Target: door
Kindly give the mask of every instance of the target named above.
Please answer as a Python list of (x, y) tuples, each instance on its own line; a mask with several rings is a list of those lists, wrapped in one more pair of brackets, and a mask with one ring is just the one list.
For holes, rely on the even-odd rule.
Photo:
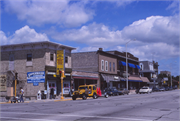
[(47, 89), (50, 95), (50, 89), (53, 88), (54, 88), (54, 95), (57, 95), (56, 91), (57, 92), (56, 82), (54, 81), (48, 81)]
[(63, 94), (69, 94), (70, 92), (70, 81), (64, 81), (63, 84)]

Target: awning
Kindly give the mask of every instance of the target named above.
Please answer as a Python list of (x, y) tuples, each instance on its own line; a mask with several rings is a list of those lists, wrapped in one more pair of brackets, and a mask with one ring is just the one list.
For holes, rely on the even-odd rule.
[(119, 61), (119, 65), (121, 65), (126, 66), (126, 62), (122, 61)]
[(94, 77), (82, 76), (72, 76), (73, 79), (85, 79), (96, 80), (100, 79), (98, 77)]
[[(130, 76), (129, 78), (128, 76), (128, 81), (131, 82), (143, 82), (141, 78), (140, 77)], [(126, 81), (126, 79), (122, 79), (121, 81)]]
[(141, 69), (139, 65), (137, 65), (135, 66), (139, 69)]
[(149, 79), (146, 77), (140, 77), (143, 82), (149, 82)]
[(101, 74), (101, 75), (106, 82), (109, 83), (111, 81), (117, 81), (115, 82), (120, 81), (121, 77), (120, 79), (120, 76), (113, 75), (105, 74)]
[(128, 66), (132, 68), (136, 68), (136, 66), (134, 64), (128, 63)]

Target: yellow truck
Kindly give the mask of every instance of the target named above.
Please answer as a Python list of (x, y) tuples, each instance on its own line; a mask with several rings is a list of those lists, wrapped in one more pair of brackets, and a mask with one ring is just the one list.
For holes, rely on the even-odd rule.
[(88, 96), (89, 97), (93, 97), (95, 100), (98, 96), (97, 95), (97, 89), (95, 85), (83, 85), (79, 86), (78, 90), (73, 92), (73, 94), (72, 99), (75, 100), (77, 99), (75, 98), (83, 98), (81, 99), (86, 100)]

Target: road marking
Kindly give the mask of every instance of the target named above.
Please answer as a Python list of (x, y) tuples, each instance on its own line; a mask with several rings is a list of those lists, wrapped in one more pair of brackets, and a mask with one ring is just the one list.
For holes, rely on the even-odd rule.
[(1, 117), (1, 119), (11, 119), (24, 120), (28, 121), (29, 120), (34, 120), (43, 121), (41, 120), (46, 121), (58, 121), (56, 120), (51, 120), (47, 119), (49, 120), (45, 119), (37, 119), (25, 118), (21, 118), (9, 117)]
[[(153, 120), (141, 119), (127, 118), (116, 117), (112, 117), (100, 116), (92, 116), (78, 115), (63, 114), (50, 114), (36, 113), (31, 113), (27, 112), (29, 113), (19, 112), (0, 112), (3, 113), (17, 114), (22, 115), (22, 114), (33, 115), (44, 115), (49, 116), (47, 115), (56, 116), (71, 117), (80, 117), (95, 118), (110, 119), (125, 120), (130, 120), (133, 121), (131, 120), (138, 121), (151, 121)], [(18, 118), (10, 117), (0, 117), (3, 118), (16, 119), (20, 119)], [(27, 118), (19, 118), (21, 119), (29, 119)], [(39, 119), (31, 119), (34, 120), (41, 120)], [(51, 120), (47, 120), (47, 121), (51, 121)], [(52, 120), (52, 121), (56, 121), (54, 120)]]

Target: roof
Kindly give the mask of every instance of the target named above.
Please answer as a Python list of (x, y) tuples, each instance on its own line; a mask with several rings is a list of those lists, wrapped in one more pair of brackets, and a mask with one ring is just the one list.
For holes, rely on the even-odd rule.
[(64, 45), (57, 43), (49, 41), (40, 41), (38, 42), (31, 42), (25, 43), (13, 44), (5, 45), (1, 45), (0, 47), (7, 47), (18, 46), (23, 45), (36, 44), (50, 44), (55, 45), (60, 47), (64, 47), (72, 50), (75, 49), (77, 48), (75, 48), (70, 46)]

